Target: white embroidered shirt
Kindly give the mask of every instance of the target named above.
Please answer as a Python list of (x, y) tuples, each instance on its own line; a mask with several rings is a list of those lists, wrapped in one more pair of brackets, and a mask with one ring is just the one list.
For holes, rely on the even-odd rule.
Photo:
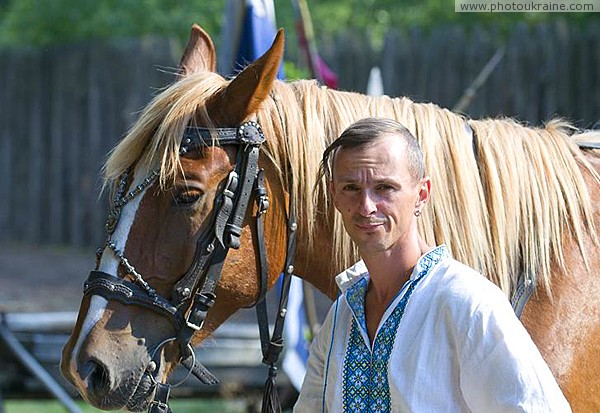
[(541, 412), (571, 412), (570, 408), (548, 367), (501, 290), (474, 270), (452, 259), (444, 246), (439, 246), (420, 258), (409, 280), (389, 306), (381, 320), (372, 347), (367, 334), (364, 313), (364, 298), (370, 278), (362, 260), (335, 278), (343, 293), (333, 305), (311, 346), (306, 376), (294, 413), (337, 412)]

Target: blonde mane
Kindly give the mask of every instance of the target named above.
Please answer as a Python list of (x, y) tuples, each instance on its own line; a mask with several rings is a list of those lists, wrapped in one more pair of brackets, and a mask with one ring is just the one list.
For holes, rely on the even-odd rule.
[[(281, 184), (286, 188), (292, 182), (303, 235), (312, 238), (315, 224), (334, 214), (332, 252), (337, 267), (341, 269), (356, 261), (357, 253), (345, 232), (339, 216), (328, 201), (325, 180), (317, 181), (317, 171), (325, 147), (354, 121), (370, 116), (390, 117), (399, 121), (413, 133), (422, 146), (433, 189), (431, 201), (420, 220), (420, 233), (430, 245), (446, 243), (455, 258), (475, 268), (510, 294), (520, 274), (524, 274), (550, 291), (550, 266), (557, 265), (564, 270), (562, 238), (569, 233), (578, 241), (584, 258), (582, 235), (588, 232), (597, 243), (590, 197), (579, 166), (584, 165), (598, 182), (600, 177), (584, 159), (569, 133), (574, 129), (564, 122), (554, 121), (542, 128), (529, 128), (507, 119), (470, 120), (432, 104), (415, 103), (406, 98), (370, 97), (354, 93), (328, 90), (312, 81), (298, 81), (293, 83), (276, 82), (270, 96), (255, 115), (268, 138), (262, 152), (280, 171)], [(149, 104), (123, 141), (115, 148), (105, 166), (106, 183), (111, 185), (132, 163), (141, 162), (148, 169), (160, 168), (160, 184), (166, 186), (179, 167), (178, 150), (184, 127), (201, 111), (202, 118), (210, 125), (204, 106), (205, 101), (229, 82), (210, 72), (186, 76), (162, 92)], [(598, 134), (588, 135), (588, 139), (600, 140)]]

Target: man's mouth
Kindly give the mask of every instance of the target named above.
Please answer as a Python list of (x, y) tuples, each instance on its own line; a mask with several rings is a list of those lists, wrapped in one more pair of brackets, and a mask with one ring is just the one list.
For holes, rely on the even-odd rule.
[(370, 231), (374, 230), (383, 225), (384, 225), (384, 222), (378, 221), (374, 222), (361, 222), (355, 223), (355, 226), (359, 229), (363, 231)]

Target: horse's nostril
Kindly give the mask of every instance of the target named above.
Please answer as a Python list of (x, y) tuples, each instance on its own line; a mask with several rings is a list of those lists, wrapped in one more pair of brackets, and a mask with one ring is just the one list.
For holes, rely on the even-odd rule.
[(109, 374), (105, 367), (99, 363), (93, 360), (89, 360), (80, 368), (79, 373), (82, 379), (87, 380), (88, 392), (97, 395), (106, 393), (110, 389)]
[(90, 360), (85, 363), (78, 371), (79, 374), (82, 380), (86, 380), (94, 371), (98, 365), (96, 362)]

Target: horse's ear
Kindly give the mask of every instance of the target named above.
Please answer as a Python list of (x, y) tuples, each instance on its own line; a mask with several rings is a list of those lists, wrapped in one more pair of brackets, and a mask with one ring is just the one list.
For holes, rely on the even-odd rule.
[(186, 46), (179, 64), (179, 77), (202, 71), (210, 71), (214, 72), (216, 69), (216, 57), (214, 45), (209, 35), (198, 25), (194, 23), (192, 27), (190, 37)]
[(262, 103), (268, 96), (276, 79), (284, 52), (284, 36), (283, 29), (279, 29), (271, 47), (258, 59), (247, 67), (233, 79), (229, 85), (219, 93), (206, 105), (212, 119), (225, 123), (238, 124), (257, 111)]

